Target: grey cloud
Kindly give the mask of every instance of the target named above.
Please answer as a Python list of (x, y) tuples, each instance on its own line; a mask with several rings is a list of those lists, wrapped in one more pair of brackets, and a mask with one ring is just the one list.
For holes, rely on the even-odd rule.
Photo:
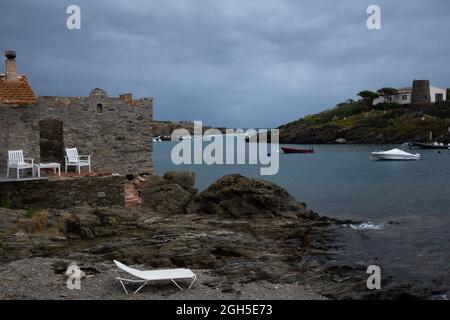
[[(38, 95), (87, 95), (93, 87), (103, 87), (111, 96), (129, 90), (139, 97), (153, 96), (155, 100), (155, 116), (159, 119), (188, 120), (202, 120), (207, 124), (239, 127), (264, 127), (275, 126), (327, 108), (347, 98), (354, 97), (357, 91), (368, 88), (376, 89), (384, 85), (407, 86), (413, 78), (428, 78), (437, 86), (450, 87), (448, 61), (450, 25), (450, 3), (446, 0), (427, 1), (423, 0), (352, 0), (344, 1), (326, 0), (309, 2), (290, 0), (243, 0), (87, 1), (16, 0), (7, 2), (2, 0), (0, 6), (0, 41), (2, 49), (17, 49), (19, 71), (28, 74)], [(82, 31), (68, 31), (65, 27), (66, 7), (70, 4), (79, 4), (82, 11)], [(367, 6), (374, 3), (381, 5), (383, 30), (370, 31), (365, 27)]]

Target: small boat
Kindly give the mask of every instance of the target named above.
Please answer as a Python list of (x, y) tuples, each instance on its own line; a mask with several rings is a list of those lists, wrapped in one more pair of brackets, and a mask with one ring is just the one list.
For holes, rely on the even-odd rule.
[(373, 159), (376, 160), (420, 160), (421, 155), (419, 154), (412, 154), (396, 148), (391, 150), (385, 151), (378, 151), (372, 152)]
[(446, 145), (443, 143), (433, 142), (435, 143), (425, 143), (417, 142), (413, 142), (412, 141), (411, 146), (415, 148), (428, 149), (450, 149), (450, 144)]
[(314, 153), (314, 149), (312, 148), (307, 149), (303, 148), (295, 148), (285, 147), (281, 147), (284, 153), (288, 154), (295, 153), (309, 154)]

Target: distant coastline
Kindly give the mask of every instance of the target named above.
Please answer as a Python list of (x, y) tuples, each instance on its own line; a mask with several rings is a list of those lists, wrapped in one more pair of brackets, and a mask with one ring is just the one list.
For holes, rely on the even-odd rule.
[(289, 144), (337, 144), (341, 143), (356, 144), (393, 144), (416, 141), (423, 142), (438, 141), (444, 143), (450, 143), (450, 101), (427, 104), (408, 104), (402, 105), (395, 103), (384, 103), (368, 108), (363, 101), (349, 101), (338, 105), (334, 108), (312, 115), (300, 119), (280, 126), (280, 143)]

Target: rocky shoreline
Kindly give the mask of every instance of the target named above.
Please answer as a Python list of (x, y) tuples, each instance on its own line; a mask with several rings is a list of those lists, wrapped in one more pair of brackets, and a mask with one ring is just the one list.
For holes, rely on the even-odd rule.
[[(86, 205), (66, 209), (22, 210), (0, 209), (0, 281), (4, 284), (0, 288), (0, 299), (121, 299), (126, 297), (112, 274), (112, 259), (143, 268), (160, 268), (183, 267), (197, 270), (200, 279), (191, 292), (178, 293), (166, 284), (153, 286), (145, 292), (129, 298), (144, 299), (172, 298), (177, 299), (319, 299), (323, 298), (342, 299), (416, 297), (408, 293), (409, 288), (392, 286), (386, 280), (385, 289), (375, 292), (366, 289), (366, 265), (339, 265), (332, 257), (340, 247), (337, 235), (345, 222), (320, 216), (307, 208), (305, 204), (297, 202), (287, 191), (268, 181), (246, 178), (236, 174), (223, 177), (199, 194), (194, 187), (195, 175), (185, 172), (169, 172), (163, 177), (152, 177), (142, 192), (142, 205), (133, 207), (94, 208)], [(76, 262), (88, 276), (84, 281), (87, 289), (71, 293), (65, 286), (64, 272), (70, 261)]]
[[(157, 300), (161, 299), (182, 300), (194, 300), (213, 299), (217, 300), (270, 299), (290, 300), (294, 299), (311, 300), (322, 300), (326, 298), (316, 293), (314, 289), (308, 286), (286, 283), (279, 284), (266, 281), (256, 281), (249, 283), (230, 283), (217, 286), (222, 280), (211, 270), (193, 270), (199, 279), (190, 290), (181, 291), (170, 283), (166, 282), (152, 283), (135, 295), (126, 295), (119, 282), (114, 280), (113, 264), (107, 262), (81, 265), (88, 277), (81, 279), (81, 290), (67, 290), (66, 285), (66, 279), (64, 275), (67, 265), (72, 261), (55, 258), (29, 258), (12, 262), (0, 267), (0, 277), (3, 281), (0, 291), (0, 299), (46, 299), (57, 300), (61, 299), (116, 300)], [(143, 265), (136, 265), (135, 268), (147, 268)]]
[(443, 102), (434, 104), (414, 105), (403, 105), (391, 104), (381, 105), (369, 110), (358, 102), (340, 104), (334, 108), (279, 126), (280, 133), (279, 142), (285, 144), (401, 144), (407, 142), (429, 142), (431, 131), (434, 141), (445, 143), (450, 143), (450, 135), (448, 129), (450, 125), (450, 102)]

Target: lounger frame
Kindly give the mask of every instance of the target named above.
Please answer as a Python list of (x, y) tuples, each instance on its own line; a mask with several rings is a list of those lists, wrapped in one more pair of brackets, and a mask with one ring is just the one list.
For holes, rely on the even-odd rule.
[[(116, 270), (114, 270), (117, 275), (115, 279), (120, 281), (122, 287), (128, 296), (129, 292), (126, 287), (125, 283), (133, 283), (138, 284), (142, 283), (142, 285), (137, 288), (132, 294), (136, 294), (137, 293), (148, 283), (154, 281), (159, 281), (170, 280), (173, 284), (177, 286), (180, 291), (184, 291), (180, 284), (179, 284), (173, 279), (168, 278), (168, 279), (149, 280), (143, 279), (137, 279), (137, 277), (133, 275), (132, 276), (136, 278), (134, 279), (129, 279), (121, 276), (119, 272)], [(176, 280), (183, 279), (192, 279), (187, 289), (188, 291), (192, 287), (197, 278), (197, 277), (194, 273), (192, 278), (179, 278)], [(125, 273), (126, 271), (121, 270), (121, 272)]]

